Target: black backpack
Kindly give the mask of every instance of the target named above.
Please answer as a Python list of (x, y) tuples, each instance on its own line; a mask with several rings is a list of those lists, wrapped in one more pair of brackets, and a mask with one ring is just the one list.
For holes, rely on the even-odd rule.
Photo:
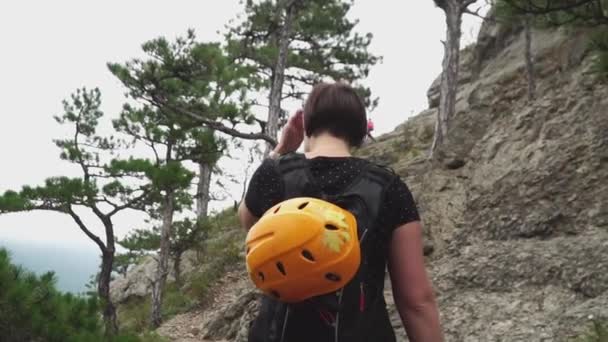
[[(309, 168), (309, 162), (302, 154), (291, 153), (276, 159), (275, 165), (284, 182), (284, 200), (299, 197), (310, 197), (322, 199), (335, 204), (352, 213), (357, 218), (359, 240), (361, 249), (361, 263), (356, 275), (343, 289), (333, 293), (313, 298), (297, 304), (288, 304), (267, 296), (262, 297), (259, 314), (250, 326), (249, 342), (341, 342), (374, 341), (393, 342), (395, 338), (384, 300), (383, 292), (386, 248), (381, 242), (387, 240), (377, 225), (378, 214), (387, 188), (396, 176), (392, 171), (380, 166), (366, 161), (364, 168), (351, 184), (338, 194), (330, 195), (323, 192), (315, 182)], [(376, 260), (375, 264), (370, 264), (371, 259)]]

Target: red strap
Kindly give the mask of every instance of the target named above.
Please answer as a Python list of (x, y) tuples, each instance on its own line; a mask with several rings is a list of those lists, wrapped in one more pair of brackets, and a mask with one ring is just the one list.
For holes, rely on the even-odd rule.
[(330, 312), (324, 309), (318, 309), (320, 316), (327, 325), (331, 325), (335, 322), (335, 318), (333, 314)]
[(363, 312), (365, 308), (365, 296), (363, 288), (363, 284), (361, 282), (360, 287), (360, 303), (359, 307), (361, 312)]

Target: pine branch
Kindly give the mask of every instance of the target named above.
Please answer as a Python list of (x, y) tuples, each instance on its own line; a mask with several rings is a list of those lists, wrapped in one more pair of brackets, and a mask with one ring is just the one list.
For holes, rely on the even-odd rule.
[[(548, 0), (545, 7), (540, 7), (531, 1), (527, 1), (525, 5), (520, 4), (513, 0), (503, 0), (514, 9), (522, 13), (534, 15), (545, 15), (558, 12), (566, 12), (572, 17), (565, 21), (554, 22), (549, 17), (549, 23), (553, 24), (562, 25), (577, 21), (578, 20), (590, 22), (598, 24), (608, 24), (608, 16), (604, 15), (602, 2), (597, 0), (581, 0), (568, 4), (551, 7), (551, 2)], [(576, 9), (593, 4), (597, 5), (597, 10), (593, 14), (585, 15), (576, 11)]]
[(80, 229), (92, 240), (99, 246), (100, 250), (104, 252), (106, 251), (106, 247), (102, 240), (97, 236), (90, 231), (86, 226), (79, 216), (75, 213), (71, 207), (69, 208), (68, 208), (67, 212), (73, 219), (77, 224)]
[(115, 209), (116, 207), (117, 209), (118, 205), (110, 200), (110, 199), (105, 196), (102, 197), (95, 200), (98, 201), (103, 202), (111, 206)]
[(140, 202), (142, 202), (148, 195), (149, 194), (145, 191), (141, 194), (131, 199), (122, 205), (116, 206), (112, 211), (107, 214), (108, 217), (111, 217), (116, 214), (120, 211), (130, 208), (135, 209), (134, 207)]
[(461, 7), (461, 11), (463, 12), (467, 10), (469, 6), (477, 1), (478, 0), (466, 0), (462, 2)]
[(267, 135), (263, 133), (249, 133), (241, 132), (235, 129), (226, 126), (218, 122), (213, 120), (207, 119), (191, 111), (182, 108), (178, 108), (167, 104), (156, 102), (155, 104), (158, 106), (164, 106), (176, 112), (187, 116), (205, 126), (211, 129), (216, 130), (234, 137), (250, 140), (263, 140), (274, 146), (277, 144), (276, 140)]
[(450, 1), (448, 0), (434, 0), (435, 5), (440, 8), (445, 10), (445, 9), (447, 5), (447, 1)]
[(551, 1), (547, 1), (545, 7), (538, 7), (535, 3), (531, 1), (527, 1), (527, 6), (525, 7), (520, 6), (516, 1), (512, 0), (503, 0), (508, 4), (517, 10), (523, 12), (531, 14), (539, 15), (548, 14), (554, 12), (571, 10), (576, 8), (596, 1), (597, 0), (579, 0), (572, 3), (559, 6), (551, 7)]
[(499, 23), (505, 23), (504, 21), (496, 19), (496, 17), (490, 17), (480, 14), (481, 7), (473, 11), (467, 8), (463, 11), (464, 14), (468, 14), (476, 17), (488, 22)]

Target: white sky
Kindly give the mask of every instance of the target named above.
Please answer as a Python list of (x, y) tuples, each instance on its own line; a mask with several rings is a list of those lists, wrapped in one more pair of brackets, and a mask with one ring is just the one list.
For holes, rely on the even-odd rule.
[[(178, 35), (184, 35), (188, 28), (194, 28), (200, 41), (221, 39), (216, 33), (242, 9), (237, 0), (200, 0), (160, 1), (156, 0), (102, 1), (63, 0), (45, 1), (20, 0), (0, 2), (0, 124), (0, 192), (10, 189), (19, 189), (23, 184), (37, 185), (50, 175), (78, 175), (77, 169), (58, 159), (58, 150), (51, 141), (66, 134), (53, 119), (53, 115), (62, 114), (61, 102), (80, 86), (98, 87), (102, 90), (103, 109), (106, 114), (105, 125), (118, 114), (123, 102), (124, 89), (105, 67), (107, 62), (122, 62), (141, 55), (140, 45), (144, 42), (162, 35), (171, 39)], [(384, 57), (384, 63), (374, 67), (367, 82), (374, 94), (380, 97), (379, 107), (371, 115), (376, 125), (376, 135), (387, 132), (427, 106), (426, 91), (440, 71), (443, 52), (441, 42), (445, 29), (443, 13), (431, 1), (357, 0), (351, 16), (360, 19), (357, 31), (374, 33), (371, 51)], [(0, 239), (81, 245), (91, 243), (76, 227), (69, 217), (54, 213), (32, 212), (0, 216)], [(117, 235), (122, 236), (130, 229), (142, 223), (140, 215), (128, 214), (117, 221)], [(479, 26), (479, 20), (466, 16), (463, 31), (465, 44), (473, 40)], [(240, 154), (231, 160), (224, 158), (220, 164), (237, 174), (241, 170), (245, 156)], [(239, 198), (242, 184), (235, 184), (230, 190), (235, 199)], [(221, 208), (233, 200), (222, 203), (212, 203), (212, 208)], [(87, 215), (88, 222), (95, 222)]]

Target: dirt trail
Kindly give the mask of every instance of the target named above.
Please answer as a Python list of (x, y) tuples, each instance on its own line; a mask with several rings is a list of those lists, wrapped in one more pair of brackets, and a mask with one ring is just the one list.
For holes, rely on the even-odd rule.
[(209, 296), (209, 301), (193, 311), (175, 316), (161, 325), (157, 330), (158, 334), (175, 342), (229, 342), (226, 340), (209, 340), (203, 339), (202, 332), (209, 316), (223, 307), (225, 307), (226, 303), (234, 302), (239, 293), (239, 290), (248, 287), (248, 279), (243, 277), (241, 270), (237, 270), (226, 273), (224, 277), (213, 287)]

